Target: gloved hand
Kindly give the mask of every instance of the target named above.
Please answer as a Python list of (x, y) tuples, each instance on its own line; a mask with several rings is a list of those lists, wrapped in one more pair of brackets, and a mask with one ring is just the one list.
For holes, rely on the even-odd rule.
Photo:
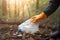
[(43, 12), (38, 15), (32, 17), (32, 22), (37, 23), (35, 22), (39, 23), (38, 22), (47, 18), (47, 15)]
[[(39, 31), (39, 21), (43, 20), (44, 19), (48, 17), (46, 15), (43, 11), (41, 14), (35, 16), (28, 20), (24, 22), (18, 26), (18, 31), (20, 31), (33, 34), (33, 33), (37, 33), (35, 32)], [(37, 22), (37, 23), (36, 24), (36, 22)]]

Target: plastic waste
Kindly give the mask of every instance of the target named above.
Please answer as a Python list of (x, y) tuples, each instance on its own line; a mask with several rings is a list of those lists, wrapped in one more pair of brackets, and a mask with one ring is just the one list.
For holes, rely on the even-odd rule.
[(34, 23), (30, 20), (32, 19), (28, 19), (28, 20), (24, 22), (18, 26), (18, 30), (19, 32), (23, 31), (24, 32), (33, 34), (34, 33), (38, 31), (39, 31), (39, 23)]

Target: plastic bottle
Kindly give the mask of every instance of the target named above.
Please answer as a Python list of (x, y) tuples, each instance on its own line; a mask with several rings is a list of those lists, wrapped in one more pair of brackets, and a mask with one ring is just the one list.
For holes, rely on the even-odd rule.
[(18, 26), (18, 31), (22, 32), (21, 31), (28, 33), (32, 33), (31, 34), (36, 32), (39, 31), (39, 23), (34, 23), (30, 20), (32, 19), (30, 19), (24, 22)]

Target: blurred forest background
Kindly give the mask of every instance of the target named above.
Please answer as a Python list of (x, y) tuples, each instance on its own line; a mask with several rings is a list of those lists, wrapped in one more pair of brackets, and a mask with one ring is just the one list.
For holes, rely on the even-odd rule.
[[(41, 37), (44, 37), (43, 39), (45, 39), (45, 35), (47, 35), (50, 34), (53, 30), (54, 28), (57, 29), (57, 27), (55, 27), (59, 25), (58, 23), (59, 23), (60, 20), (60, 7), (58, 8), (57, 11), (52, 14), (51, 16), (49, 16), (45, 21), (43, 21), (43, 24), (39, 26), (40, 27), (39, 29), (39, 33), (37, 34), (36, 35), (34, 34), (34, 36), (31, 35), (31, 37), (30, 37), (30, 34), (29, 33), (27, 35), (23, 32), (22, 33), (19, 33), (17, 30), (18, 30), (18, 24), (20, 25), (20, 23), (24, 22), (26, 20), (32, 17), (32, 16), (40, 14), (42, 11), (44, 11), (48, 5), (50, 0), (0, 0), (0, 40), (21, 40), (22, 39), (23, 40), (24, 39), (25, 40), (25, 38), (28, 38), (26, 40), (28, 39), (29, 40), (29, 39), (31, 40), (34, 39), (35, 36), (35, 39), (37, 39), (37, 40), (42, 39)], [(46, 37), (48, 37), (48, 38), (51, 37), (49, 36), (50, 37), (46, 36)], [(47, 28), (45, 29), (45, 28)], [(19, 36), (19, 35), (21, 35)], [(33, 38), (31, 39), (31, 38)], [(41, 27), (40, 26), (41, 26)], [(22, 36), (21, 36), (22, 35)], [(40, 36), (41, 36), (41, 37)], [(56, 40), (56, 39), (55, 40)]]
[[(48, 5), (49, 1), (50, 0), (0, 0), (0, 23), (4, 23), (2, 22), (9, 23), (20, 23), (32, 17), (33, 16), (38, 14), (44, 10), (45, 10)], [(48, 17), (46, 23), (50, 24), (48, 23), (54, 24), (58, 24), (58, 23), (60, 19), (59, 16), (60, 16), (59, 12), (60, 14), (60, 8), (58, 8), (56, 12), (55, 12), (50, 16)]]

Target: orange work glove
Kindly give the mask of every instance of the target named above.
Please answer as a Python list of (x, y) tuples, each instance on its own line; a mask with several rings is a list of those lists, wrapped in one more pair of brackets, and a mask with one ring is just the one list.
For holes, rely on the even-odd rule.
[(47, 18), (47, 15), (43, 12), (38, 15), (32, 17), (32, 22), (36, 23), (37, 22), (41, 22), (39, 21), (43, 20)]

